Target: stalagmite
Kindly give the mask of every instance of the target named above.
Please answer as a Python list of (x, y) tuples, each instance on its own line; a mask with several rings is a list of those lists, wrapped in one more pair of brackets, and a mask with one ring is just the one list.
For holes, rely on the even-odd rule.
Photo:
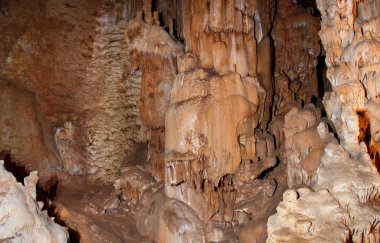
[(68, 233), (66, 229), (55, 223), (53, 219), (48, 216), (46, 211), (42, 211), (43, 203), (36, 201), (36, 186), (38, 179), (37, 172), (32, 172), (29, 176), (24, 178), (24, 185), (18, 183), (13, 175), (4, 168), (4, 161), (0, 160), (0, 189), (1, 193), (0, 198), (0, 241), (9, 242), (49, 242), (64, 243), (68, 241)]

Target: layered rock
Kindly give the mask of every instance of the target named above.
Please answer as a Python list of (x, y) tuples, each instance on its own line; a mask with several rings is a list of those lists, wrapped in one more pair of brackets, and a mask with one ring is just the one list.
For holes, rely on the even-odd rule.
[(46, 211), (42, 211), (43, 203), (36, 201), (36, 186), (38, 179), (37, 172), (32, 172), (29, 176), (24, 178), (24, 185), (18, 183), (13, 175), (4, 168), (4, 161), (0, 161), (0, 189), (1, 193), (0, 198), (0, 240), (8, 242), (50, 242), (63, 243), (67, 242), (69, 236), (67, 230), (55, 223), (53, 219), (48, 216)]

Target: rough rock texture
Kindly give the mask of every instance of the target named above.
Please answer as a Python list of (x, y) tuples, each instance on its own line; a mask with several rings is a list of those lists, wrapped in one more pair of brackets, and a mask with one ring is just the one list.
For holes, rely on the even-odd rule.
[(18, 183), (13, 175), (4, 168), (4, 161), (0, 160), (0, 230), (0, 241), (5, 242), (45, 242), (64, 243), (68, 241), (68, 233), (65, 228), (62, 227), (57, 224), (48, 216), (46, 211), (41, 211), (44, 203), (36, 201), (36, 186), (38, 179), (37, 172), (32, 172), (29, 176), (24, 178), (24, 185)]
[[(112, 180), (125, 158), (126, 154), (132, 150), (135, 143), (139, 141), (138, 135), (140, 124), (137, 106), (137, 101), (140, 95), (140, 79), (130, 74), (130, 68), (128, 47), (123, 34), (126, 24), (123, 19), (119, 20), (114, 20), (112, 15), (107, 12), (97, 19), (98, 26), (96, 26), (91, 61), (87, 70), (89, 80), (87, 80), (96, 96), (92, 104), (95, 105), (87, 123), (89, 127), (87, 134), (89, 134), (89, 146), (85, 148), (88, 155), (87, 174), (94, 174), (98, 178)], [(116, 24), (111, 24), (113, 20)]]
[(307, 188), (289, 189), (283, 195), (284, 199), (277, 208), (277, 213), (269, 218), (268, 225), (268, 242), (374, 242), (378, 242), (380, 238), (379, 230), (380, 214), (380, 179), (376, 167), (371, 163), (371, 159), (366, 152), (366, 148), (363, 143), (362, 158), (350, 158), (350, 154), (337, 144), (328, 144), (321, 161), (313, 191)]
[(128, 46), (122, 34), (126, 24), (124, 6), (120, 14), (120, 2), (108, 5), (102, 1), (66, 1), (62, 2), (42, 1), (1, 1), (6, 14), (0, 14), (0, 28), (5, 37), (0, 53), (1, 114), (8, 114), (1, 117), (1, 128), (0, 151), (11, 154), (14, 161), (28, 170), (40, 170), (41, 180), (46, 180), (48, 174), (54, 173), (58, 170), (73, 174), (92, 174), (96, 178), (112, 180), (128, 154), (135, 149), (134, 144), (140, 140), (138, 135), (140, 124), (137, 106), (140, 92), (140, 79), (129, 72)]
[[(357, 147), (359, 132), (358, 116), (356, 113), (361, 110), (366, 110), (366, 102), (368, 106), (373, 102), (378, 104), (378, 92), (376, 84), (379, 80), (378, 70), (379, 66), (378, 62), (380, 50), (379, 33), (379, 1), (347, 1), (338, 3), (334, 1), (321, 1), (317, 1), (322, 17), (322, 27), (320, 33), (321, 39), (326, 52), (326, 64), (328, 68), (327, 75), (333, 87), (333, 92), (325, 94), (324, 102), (328, 117), (333, 121), (342, 143), (345, 148), (353, 150), (352, 146)], [(377, 131), (371, 130), (371, 137)]]
[(144, 192), (149, 189), (152, 189), (153, 186), (155, 186), (156, 182), (149, 172), (144, 171), (138, 167), (125, 167), (121, 169), (121, 178), (117, 179), (114, 184), (114, 188), (121, 199), (129, 202), (132, 204), (136, 204), (141, 198)]
[(327, 124), (323, 122), (320, 122), (320, 111), (311, 104), (309, 104), (303, 109), (294, 108), (287, 113), (285, 117), (283, 132), (285, 136), (285, 147), (284, 160), (287, 164), (288, 184), (290, 188), (301, 184), (310, 185), (315, 181), (316, 172), (320, 165), (320, 161), (323, 154), (325, 145), (330, 142), (338, 143), (337, 142), (333, 134), (329, 134), (329, 129)]

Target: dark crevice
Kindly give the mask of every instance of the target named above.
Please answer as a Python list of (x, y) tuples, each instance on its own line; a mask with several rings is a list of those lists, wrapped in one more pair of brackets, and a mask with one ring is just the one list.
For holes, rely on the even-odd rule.
[(380, 173), (380, 159), (378, 151), (374, 150), (375, 149), (370, 149), (370, 155), (373, 161), (375, 166), (376, 166), (378, 173)]
[[(268, 35), (270, 43), (270, 44), (271, 67), (270, 65), (271, 73), (273, 74), (275, 69), (276, 61), (275, 49), (274, 40), (272, 35), (275, 21), (277, 14), (278, 5), (278, 1), (277, 0), (273, 1), (273, 6), (270, 7), (270, 11), (274, 11), (271, 14), (271, 23), (269, 27)], [(268, 113), (269, 114), (268, 119), (268, 123), (265, 128), (267, 130), (269, 125), (273, 118), (273, 115), (275, 107), (274, 106), (273, 95), (272, 95)], [(273, 75), (271, 75), (271, 79), (273, 94), (275, 93), (276, 85)]]
[(259, 174), (257, 178), (261, 180), (262, 180), (268, 177), (271, 172), (279, 165), (279, 161), (277, 158), (276, 164), (273, 166), (263, 171)]
[(10, 154), (5, 154), (5, 156), (3, 157), (5, 169), (13, 174), (17, 181), (18, 182), (23, 183), (25, 176), (26, 178), (29, 174), (29, 172), (24, 168), (26, 167), (18, 165), (12, 161), (11, 156)]
[(371, 139), (370, 126), (369, 119), (366, 111), (364, 110), (358, 110), (357, 112), (359, 123), (359, 134), (358, 139), (359, 143), (361, 142), (365, 142), (365, 143), (369, 152)]
[(352, 237), (353, 239), (352, 231), (346, 226), (347, 227), (349, 231), (349, 235), (347, 239), (346, 238), (345, 243), (353, 243)]
[(312, 97), (312, 100), (316, 107), (320, 108), (322, 117), (326, 116), (326, 112), (324, 106), (322, 102), (324, 96), (326, 92), (330, 92), (332, 91), (332, 87), (330, 81), (327, 79), (326, 74), (327, 69), (325, 61), (325, 56), (321, 55), (317, 57), (317, 64), (316, 68), (318, 85), (318, 97)]
[(325, 60), (325, 56), (321, 55), (317, 57), (317, 66), (316, 66), (318, 85), (318, 96), (322, 98), (326, 92), (330, 92), (332, 91), (332, 87), (326, 76), (327, 66), (326, 68)]

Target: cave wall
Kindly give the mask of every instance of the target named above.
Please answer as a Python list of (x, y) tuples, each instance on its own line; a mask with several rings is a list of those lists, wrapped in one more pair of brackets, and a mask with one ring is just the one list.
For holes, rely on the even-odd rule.
[[(92, 1), (2, 1), (4, 11), (0, 16), (0, 28), (5, 37), (0, 51), (1, 55), (0, 70), (2, 97), (5, 101), (1, 106), (1, 114), (12, 114), (9, 118), (2, 116), (1, 152), (10, 154), (18, 164), (25, 166), (29, 170), (40, 170), (47, 174), (61, 171), (71, 174), (88, 174), (95, 178), (112, 180), (120, 167), (126, 160), (126, 156), (135, 149), (135, 144), (140, 141), (140, 122), (137, 105), (140, 93), (140, 78), (129, 71), (130, 64), (127, 44), (124, 39), (123, 34), (129, 12), (125, 2)], [(32, 146), (32, 149), (23, 149)], [(41, 175), (42, 182), (45, 177)]]

